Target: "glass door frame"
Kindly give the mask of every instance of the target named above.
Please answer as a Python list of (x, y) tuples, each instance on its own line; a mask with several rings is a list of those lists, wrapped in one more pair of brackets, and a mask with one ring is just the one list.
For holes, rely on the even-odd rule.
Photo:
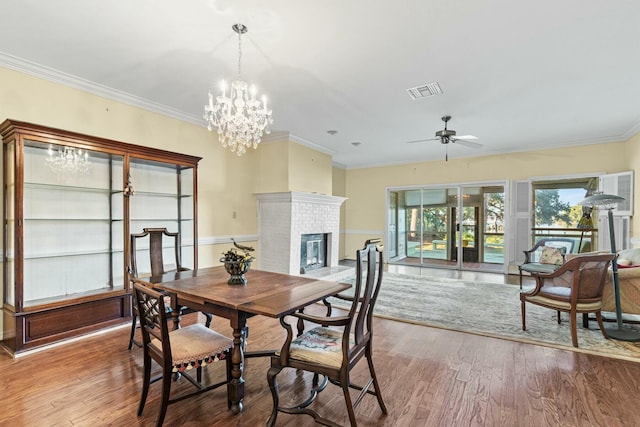
[[(396, 256), (389, 256), (394, 253), (387, 248), (388, 263), (461, 270), (487, 271), (507, 274), (508, 270), (508, 260), (506, 248), (507, 231), (508, 181), (491, 181), (489, 182), (448, 184), (404, 187), (387, 187), (386, 192), (386, 225), (385, 234), (389, 242), (395, 241)], [(502, 233), (502, 263), (490, 263), (500, 267), (492, 270), (484, 260), (485, 253), (488, 213), (484, 190), (491, 187), (502, 188), (503, 202)], [(447, 228), (443, 231), (438, 226), (431, 230), (424, 230), (425, 207), (446, 208), (444, 220)], [(472, 228), (472, 241), (456, 231), (458, 227), (465, 228), (465, 220)], [(435, 193), (444, 191), (445, 200), (438, 204), (434, 197)], [(425, 191), (435, 191), (430, 197), (431, 203), (425, 205)], [(396, 226), (394, 230), (389, 227), (392, 215), (396, 215)], [(393, 192), (396, 208), (395, 213), (391, 211), (392, 205), (389, 200)], [(473, 214), (471, 219), (463, 212), (473, 206)], [(434, 251), (444, 252), (436, 255)], [(494, 231), (488, 235), (497, 235)]]

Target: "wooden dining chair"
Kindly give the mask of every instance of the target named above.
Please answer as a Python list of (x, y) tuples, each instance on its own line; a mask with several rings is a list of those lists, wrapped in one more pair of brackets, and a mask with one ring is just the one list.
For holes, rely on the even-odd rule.
[[(144, 374), (142, 392), (137, 415), (142, 415), (151, 383), (162, 379), (162, 393), (160, 410), (156, 425), (162, 426), (169, 405), (227, 384), (231, 381), (231, 361), (230, 350), (234, 341), (200, 324), (195, 324), (169, 331), (167, 315), (163, 294), (152, 289), (150, 283), (132, 278), (140, 319), (144, 353)], [(206, 385), (202, 381), (202, 368), (221, 359), (226, 362), (226, 380)], [(184, 378), (195, 386), (197, 390), (190, 392), (184, 392), (178, 396), (171, 398), (171, 389), (175, 373), (180, 373), (180, 381)], [(162, 376), (151, 379), (151, 368), (152, 360), (159, 364), (162, 369)], [(194, 369), (196, 370), (196, 379), (188, 373)], [(227, 397), (227, 406), (230, 407), (231, 403)]]
[[(351, 426), (356, 426), (355, 409), (366, 394), (375, 395), (383, 414), (387, 413), (374, 368), (372, 356), (373, 311), (381, 285), (383, 270), (383, 259), (381, 250), (374, 241), (367, 241), (363, 250), (357, 251), (356, 280), (353, 296), (345, 295), (333, 296), (350, 302), (350, 308), (347, 314), (339, 316), (331, 316), (331, 305), (326, 316), (316, 316), (299, 312), (281, 318), (280, 323), (286, 329), (287, 337), (280, 351), (271, 357), (271, 365), (267, 377), (273, 400), (273, 409), (266, 426), (274, 426), (279, 412), (290, 414), (306, 414), (312, 416), (316, 422), (329, 426), (338, 425), (308, 407), (313, 403), (319, 392), (323, 391), (330, 382), (342, 388)], [(311, 395), (302, 403), (288, 407), (280, 406), (277, 376), (286, 367), (313, 373), (314, 377)], [(350, 372), (364, 356), (367, 361), (370, 379), (364, 386), (351, 383)], [(289, 318), (297, 318), (297, 328), (305, 321), (319, 326), (303, 332), (295, 338), (291, 323), (287, 322)], [(359, 394), (354, 401), (351, 397), (350, 389), (358, 390)], [(323, 382), (318, 381), (318, 375), (323, 376)]]
[[(165, 228), (144, 228), (142, 233), (132, 233), (130, 236), (130, 267), (129, 272), (132, 278), (140, 278), (139, 271), (139, 267), (144, 270), (144, 276), (158, 276), (173, 271), (186, 271), (190, 269), (181, 266), (179, 239), (179, 233), (175, 232), (170, 232)], [(138, 314), (135, 299), (132, 302), (132, 321), (128, 348), (131, 349), (135, 343), (139, 347), (142, 345), (134, 339), (138, 323)], [(166, 264), (164, 258), (164, 251), (166, 247), (172, 249), (172, 257), (173, 264)], [(212, 319), (212, 315), (208, 313), (204, 313), (206, 327), (210, 327)], [(187, 314), (195, 311), (183, 306), (180, 310), (180, 314)], [(145, 243), (145, 248), (144, 252), (140, 249), (138, 243)], [(140, 251), (145, 254), (144, 261), (139, 257)], [(172, 309), (170, 304), (165, 304), (169, 313)], [(167, 239), (170, 244), (164, 244)], [(148, 245), (148, 251), (145, 249)]]
[(579, 255), (567, 261), (557, 271), (547, 274), (533, 274), (536, 281), (536, 287), (528, 292), (520, 292), (522, 324), (522, 330), (526, 331), (526, 314), (525, 309), (526, 303), (533, 304), (552, 309), (557, 311), (557, 322), (561, 322), (560, 313), (565, 312), (569, 313), (572, 342), (574, 347), (578, 347), (577, 330), (577, 313), (594, 313), (600, 329), (605, 338), (607, 337), (601, 314), (604, 285), (608, 274), (608, 268), (614, 258), (614, 254), (596, 254), (594, 255)]

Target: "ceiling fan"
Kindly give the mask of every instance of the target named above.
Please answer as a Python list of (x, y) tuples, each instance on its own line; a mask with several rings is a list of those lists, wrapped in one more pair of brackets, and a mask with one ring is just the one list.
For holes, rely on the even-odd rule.
[[(432, 138), (409, 141), (406, 143), (415, 143), (438, 140), (443, 144), (447, 145), (450, 143), (456, 143), (469, 148), (480, 148), (482, 145), (476, 142), (470, 141), (478, 138), (472, 135), (466, 135), (456, 136), (456, 131), (448, 129), (447, 126), (452, 117), (450, 115), (446, 115), (441, 118), (445, 124), (444, 129), (436, 132), (434, 138)], [(446, 162), (448, 159), (448, 153), (446, 150), (445, 157)]]

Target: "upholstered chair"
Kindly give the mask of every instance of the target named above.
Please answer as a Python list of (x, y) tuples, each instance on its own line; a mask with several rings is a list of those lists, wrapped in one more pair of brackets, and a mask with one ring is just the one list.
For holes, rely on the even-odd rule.
[(578, 255), (564, 263), (557, 271), (547, 274), (533, 274), (537, 284), (534, 289), (520, 293), (522, 324), (522, 331), (526, 330), (526, 317), (525, 308), (527, 303), (552, 309), (558, 312), (558, 323), (560, 323), (560, 311), (569, 313), (572, 342), (574, 347), (578, 347), (577, 330), (577, 313), (594, 313), (602, 334), (607, 337), (606, 331), (603, 325), (601, 312), (603, 305), (603, 291), (610, 264), (614, 258), (613, 254)]
[[(144, 374), (142, 392), (137, 415), (142, 416), (150, 384), (162, 378), (162, 393), (160, 409), (156, 426), (162, 426), (169, 405), (227, 384), (231, 379), (231, 363), (230, 350), (232, 346), (232, 340), (200, 324), (194, 324), (170, 331), (167, 322), (167, 313), (163, 294), (152, 289), (150, 283), (137, 279), (132, 279), (140, 320), (143, 340)], [(202, 380), (202, 368), (220, 360), (224, 361), (226, 369), (225, 380), (204, 386)], [(197, 388), (192, 392), (179, 395), (171, 398), (171, 387), (175, 377), (192, 383)], [(151, 380), (151, 368), (153, 360), (162, 367), (162, 376)], [(190, 375), (191, 370), (196, 372), (196, 378)], [(227, 406), (230, 407), (230, 402), (227, 397)]]
[[(383, 270), (382, 252), (375, 241), (367, 241), (364, 249), (357, 251), (356, 281), (353, 296), (341, 295), (336, 297), (347, 301), (350, 307), (346, 314), (338, 316), (331, 316), (331, 305), (326, 316), (318, 316), (302, 313), (297, 313), (281, 318), (281, 323), (287, 332), (287, 337), (281, 349), (271, 359), (271, 366), (268, 372), (267, 378), (273, 399), (273, 409), (266, 426), (274, 426), (279, 412), (290, 414), (306, 414), (312, 416), (320, 424), (331, 426), (338, 425), (308, 407), (313, 403), (319, 392), (323, 391), (329, 382), (340, 387), (344, 397), (351, 426), (356, 426), (356, 419), (354, 410), (367, 394), (374, 395), (383, 414), (387, 413), (374, 368), (372, 343), (373, 333), (373, 311), (381, 285)], [(286, 367), (314, 373), (311, 395), (302, 403), (289, 407), (280, 406), (278, 375)], [(351, 383), (350, 373), (361, 359), (366, 359), (369, 371), (369, 378), (365, 386)], [(297, 320), (297, 326), (302, 326), (305, 322), (319, 326), (307, 330), (295, 338), (292, 325), (287, 321), (291, 318)], [(359, 390), (359, 395), (352, 401), (350, 389)], [(324, 379), (319, 382), (319, 375)]]

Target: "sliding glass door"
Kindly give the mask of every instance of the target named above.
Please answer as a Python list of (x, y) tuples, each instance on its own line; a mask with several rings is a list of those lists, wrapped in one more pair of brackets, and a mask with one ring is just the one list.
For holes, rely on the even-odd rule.
[(437, 267), (481, 270), (502, 271), (504, 264), (504, 185), (463, 186), (454, 186), (388, 190), (388, 240), (393, 246), (389, 251), (389, 262)]

